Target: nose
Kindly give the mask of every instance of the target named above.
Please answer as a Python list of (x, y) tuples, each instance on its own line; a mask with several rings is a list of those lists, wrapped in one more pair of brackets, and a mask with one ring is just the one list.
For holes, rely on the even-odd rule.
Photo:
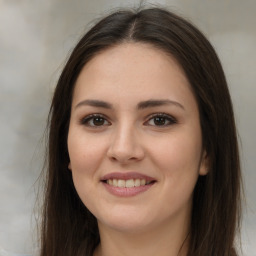
[(126, 126), (124, 127), (117, 128), (117, 130), (113, 132), (113, 135), (111, 139), (107, 154), (108, 157), (113, 161), (119, 162), (121, 164), (127, 164), (133, 162), (139, 161), (143, 159), (145, 154), (144, 151), (142, 143), (139, 135), (135, 127), (131, 126), (131, 127)]

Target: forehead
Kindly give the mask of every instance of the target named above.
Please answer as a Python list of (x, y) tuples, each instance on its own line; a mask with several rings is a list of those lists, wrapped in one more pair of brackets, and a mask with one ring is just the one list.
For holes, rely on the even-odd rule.
[(76, 82), (73, 101), (83, 100), (85, 98), (104, 98), (113, 101), (117, 99), (122, 102), (128, 99), (132, 99), (136, 101), (154, 98), (166, 98), (171, 97), (180, 98), (193, 97), (190, 85), (183, 70), (175, 59), (165, 52), (148, 44), (136, 43), (124, 43), (103, 51), (98, 54), (84, 66)]

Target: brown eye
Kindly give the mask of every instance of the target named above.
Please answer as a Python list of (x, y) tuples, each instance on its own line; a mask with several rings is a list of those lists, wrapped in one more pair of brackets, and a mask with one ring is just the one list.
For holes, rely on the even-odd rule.
[(167, 124), (165, 123), (169, 121), (164, 117), (155, 117), (153, 120), (155, 125), (160, 126)]
[(146, 123), (146, 125), (153, 126), (159, 126), (157, 127), (161, 126), (163, 127), (171, 125), (177, 123), (176, 118), (175, 120), (172, 116), (165, 114), (161, 114), (162, 113), (158, 114), (155, 114), (150, 117), (150, 118)]
[(93, 125), (95, 126), (99, 126), (104, 125), (105, 121), (105, 119), (101, 117), (94, 117), (92, 120)]
[(110, 125), (110, 122), (104, 117), (100, 115), (91, 115), (86, 117), (81, 120), (81, 124), (85, 125), (86, 126), (93, 127), (97, 127), (106, 126)]

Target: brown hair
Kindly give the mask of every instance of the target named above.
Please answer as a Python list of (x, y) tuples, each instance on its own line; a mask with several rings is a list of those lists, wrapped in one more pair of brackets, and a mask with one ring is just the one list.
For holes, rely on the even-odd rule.
[(190, 83), (198, 103), (204, 147), (208, 155), (209, 161), (209, 173), (205, 176), (200, 176), (196, 185), (194, 194), (190, 235), (189, 256), (232, 256), (237, 255), (234, 245), (235, 234), (239, 226), (240, 212), (240, 168), (237, 138), (232, 105), (224, 73), (218, 58), (212, 46), (200, 31), (184, 19), (164, 9), (158, 8), (150, 8), (141, 10), (121, 10), (109, 15), (100, 21), (78, 42), (64, 68), (57, 85), (50, 110), (49, 119), (48, 167), (41, 235), (41, 256), (64, 256), (92, 255), (95, 248), (100, 240), (96, 219), (83, 204), (77, 194), (73, 184), (71, 173), (68, 169), (69, 157), (67, 147), (67, 138), (71, 108), (72, 94), (76, 80), (81, 70), (86, 63), (101, 51), (124, 42), (138, 42), (150, 44), (173, 56), (181, 65)]

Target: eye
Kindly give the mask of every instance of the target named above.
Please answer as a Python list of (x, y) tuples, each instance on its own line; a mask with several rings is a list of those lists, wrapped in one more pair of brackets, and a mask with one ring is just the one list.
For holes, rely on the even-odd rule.
[(94, 115), (90, 115), (84, 118), (80, 121), (81, 124), (91, 127), (96, 127), (107, 126), (111, 125), (109, 121), (102, 115), (98, 114), (92, 114)]
[(147, 125), (154, 126), (168, 126), (177, 123), (176, 119), (169, 115), (162, 113), (157, 113), (159, 114), (155, 114), (151, 115), (146, 123)]

